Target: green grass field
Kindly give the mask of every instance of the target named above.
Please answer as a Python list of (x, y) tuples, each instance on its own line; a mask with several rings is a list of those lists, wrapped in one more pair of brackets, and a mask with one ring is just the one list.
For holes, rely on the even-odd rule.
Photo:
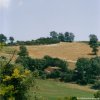
[[(43, 97), (44, 98), (48, 98), (45, 100), (58, 100), (59, 98), (63, 98), (69, 96), (85, 97), (93, 97), (94, 91), (91, 90), (91, 88), (89, 92), (88, 89), (84, 90), (86, 89), (82, 89), (78, 87), (72, 86), (71, 87), (69, 83), (58, 82), (51, 80), (37, 80), (37, 84), (39, 88), (37, 92), (38, 95)], [(83, 88), (85, 87), (79, 86)]]

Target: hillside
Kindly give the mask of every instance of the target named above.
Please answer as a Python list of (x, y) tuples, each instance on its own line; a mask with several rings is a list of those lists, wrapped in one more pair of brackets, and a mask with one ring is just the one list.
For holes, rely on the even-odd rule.
[[(74, 66), (76, 61), (77, 61), (78, 58), (82, 57), (86, 57), (90, 58), (94, 56), (92, 55), (91, 54), (91, 48), (85, 43), (78, 43), (76, 42), (72, 43), (68, 43), (62, 42), (58, 44), (46, 45), (41, 45), (31, 46), (27, 46), (28, 52), (29, 50), (29, 55), (34, 58), (41, 58), (46, 55), (52, 56), (53, 57), (57, 57), (68, 61), (71, 68), (71, 69), (75, 68), (72, 66)], [(6, 51), (8, 54), (5, 55), (8, 56), (9, 56), (9, 52), (11, 50), (17, 49), (18, 51), (19, 46), (14, 46), (12, 47), (7, 47), (7, 49), (6, 49), (2, 51), (4, 52), (6, 50)], [(100, 47), (99, 50), (98, 55), (100, 55)], [(1, 56), (2, 55), (5, 54), (0, 52)]]
[[(46, 55), (53, 56), (51, 57), (56, 57), (67, 60), (72, 61), (76, 61), (78, 58), (83, 57), (87, 57), (89, 58), (94, 56), (89, 54), (91, 54), (91, 49), (87, 44), (83, 43), (60, 43), (58, 44), (46, 45), (32, 46), (27, 46), (29, 53), (31, 57), (40, 58), (41, 58)], [(98, 54), (99, 56), (100, 54), (100, 49)]]
[[(66, 43), (62, 42), (58, 44), (46, 45), (32, 46), (27, 46), (30, 56), (36, 58), (41, 58), (46, 55), (48, 55), (54, 57), (60, 58), (68, 61), (69, 63), (70, 69), (74, 69), (75, 68), (75, 64), (78, 58), (84, 57), (88, 57), (89, 58), (93, 57), (93, 55), (91, 55), (91, 48), (85, 43), (75, 43), (77, 42), (71, 43)], [(98, 55), (100, 55), (100, 47), (99, 50)]]

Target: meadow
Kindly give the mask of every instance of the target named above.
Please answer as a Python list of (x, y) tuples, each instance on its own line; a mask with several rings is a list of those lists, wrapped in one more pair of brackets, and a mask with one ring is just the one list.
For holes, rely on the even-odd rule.
[(64, 97), (75, 96), (80, 98), (81, 97), (87, 97), (90, 98), (88, 97), (92, 98), (94, 93), (95, 93), (95, 90), (89, 89), (89, 86), (81, 86), (76, 84), (70, 83), (65, 83), (57, 81), (51, 80), (38, 80), (40, 79), (36, 80), (36, 81), (38, 88), (37, 94), (41, 97), (42, 97), (49, 100), (56, 100), (64, 98)]

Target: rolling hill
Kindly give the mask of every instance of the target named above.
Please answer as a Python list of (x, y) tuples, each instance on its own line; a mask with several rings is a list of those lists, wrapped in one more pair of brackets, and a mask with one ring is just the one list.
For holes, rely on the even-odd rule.
[[(73, 69), (78, 58), (85, 57), (90, 58), (95, 56), (91, 55), (91, 48), (85, 43), (80, 43), (76, 42), (70, 43), (60, 42), (62, 43), (47, 45), (38, 45), (30, 46), (26, 46), (28, 50), (29, 54), (32, 58), (41, 58), (45, 56), (46, 55), (48, 55), (52, 57), (55, 57), (68, 61), (69, 63), (70, 68)], [(8, 56), (10, 55), (9, 51), (12, 50), (16, 49), (17, 51), (19, 48), (19, 46), (13, 46), (9, 47), (5, 47), (5, 48), (2, 53), (1, 51), (0, 54), (1, 55), (5, 54), (6, 51), (6, 56), (10, 57)], [(98, 55), (100, 56), (100, 46), (99, 49)]]

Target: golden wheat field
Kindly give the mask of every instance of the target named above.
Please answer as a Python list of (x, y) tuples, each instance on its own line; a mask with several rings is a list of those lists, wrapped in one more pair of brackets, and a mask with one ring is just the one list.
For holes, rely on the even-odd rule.
[[(67, 60), (71, 60), (76, 61), (78, 58), (83, 57), (89, 57), (89, 58), (93, 56), (92, 54), (91, 56), (91, 49), (87, 44), (83, 43), (60, 43), (58, 44), (46, 45), (32, 46), (27, 46), (27, 48), (31, 57), (40, 58), (41, 58), (46, 55), (53, 56), (51, 57), (56, 57)], [(100, 49), (98, 54), (99, 56), (100, 54)]]

